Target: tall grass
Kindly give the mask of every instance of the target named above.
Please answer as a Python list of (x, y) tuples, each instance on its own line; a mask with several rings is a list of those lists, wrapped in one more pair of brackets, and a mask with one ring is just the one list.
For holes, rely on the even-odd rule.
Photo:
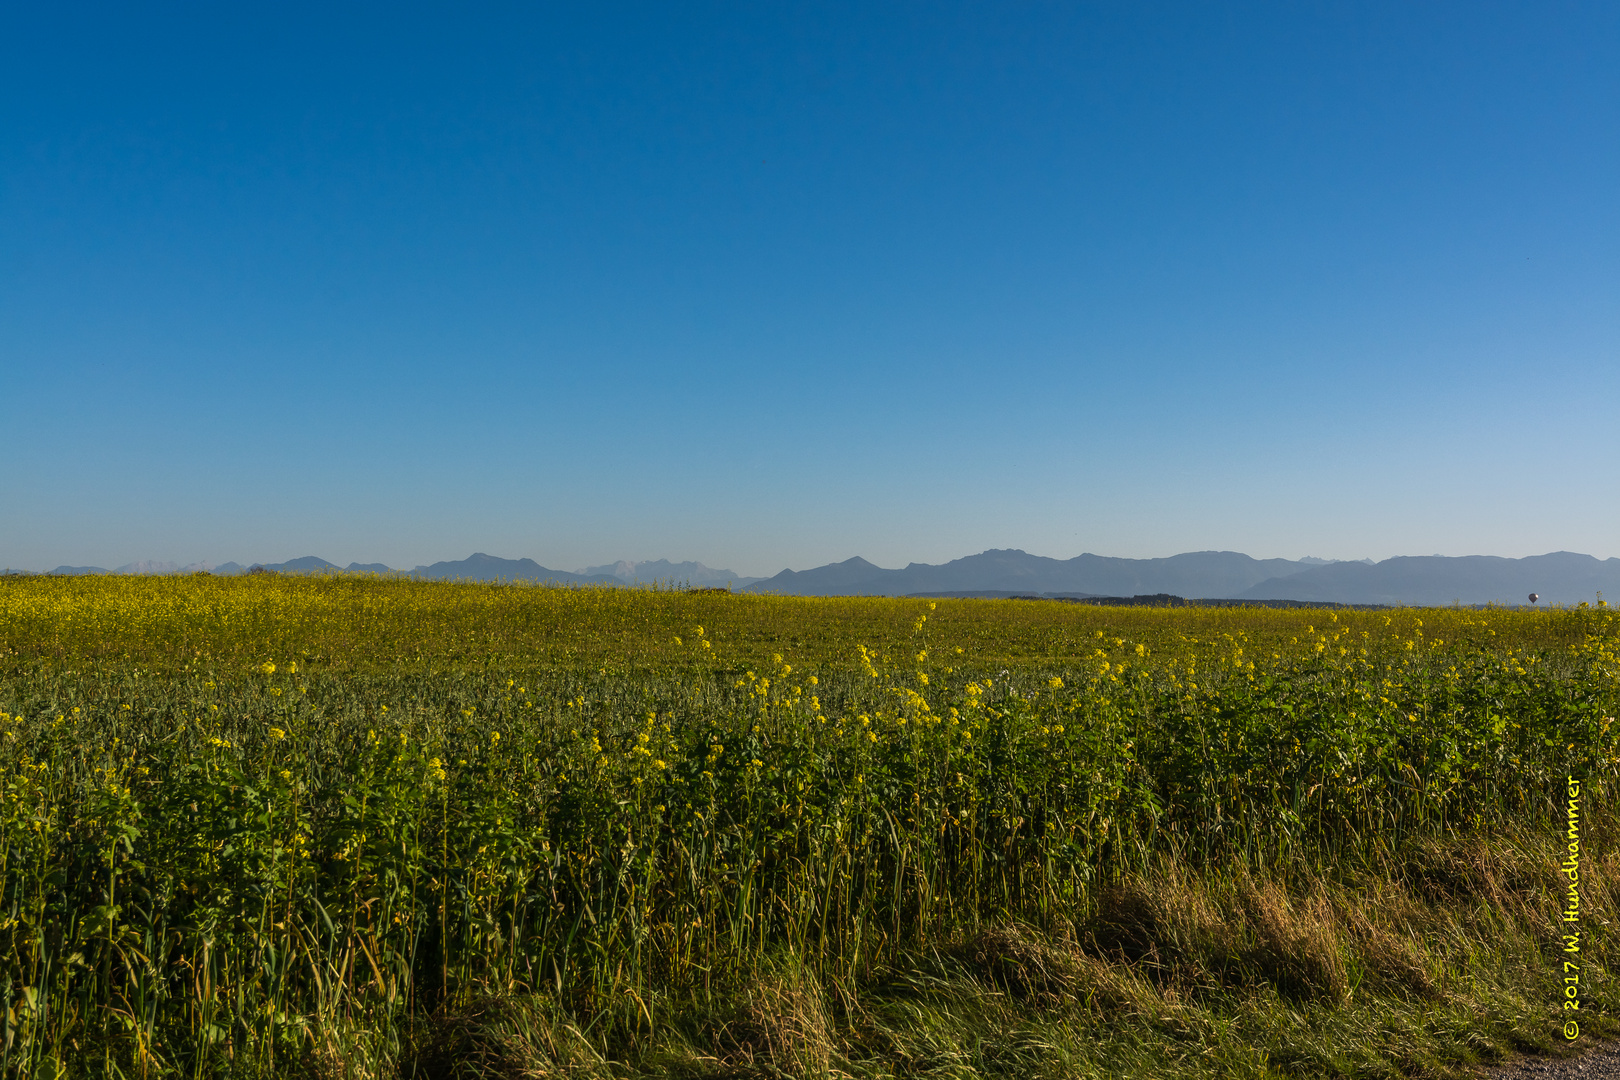
[[(0, 930), (6, 1071), (14, 1076), (449, 1075), (457, 1070), (939, 1072), (973, 1026), (1015, 1031), (1042, 1009), (1107, 1027), (1109, 1008), (1148, 1017), (1162, 1049), (1186, 1040), (1211, 1046), (1267, 1024), (1255, 1001), (1322, 1014), (1280, 1043), (1281, 1061), (1364, 1003), (1458, 1001), (1450, 961), (1496, 965), (1477, 987), (1537, 982), (1538, 905), (1557, 886), (1538, 848), (1567, 774), (1584, 777), (1600, 837), (1620, 755), (1617, 625), (1607, 608), (1550, 612), (1113, 611), (1001, 602), (823, 601), (329, 580), (137, 582), (6, 582), (0, 714)], [(1052, 1043), (1007, 1042), (1016, 1061), (1083, 1075), (1088, 1036), (1056, 1023)], [(1476, 1025), (1512, 1025), (1524, 1002), (1509, 995)], [(1494, 953), (1484, 913), (1498, 910)]]

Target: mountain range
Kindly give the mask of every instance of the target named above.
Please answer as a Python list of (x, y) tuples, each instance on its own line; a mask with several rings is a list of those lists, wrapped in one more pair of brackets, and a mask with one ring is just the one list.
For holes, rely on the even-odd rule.
[[(530, 559), (506, 559), (483, 554), (401, 570), (378, 563), (339, 566), (316, 556), (245, 567), (238, 563), (181, 565), (148, 561), (123, 565), (112, 573), (145, 574), (208, 572), (229, 576), (260, 569), (284, 573), (341, 572), (386, 574), (441, 580), (519, 581), (606, 585), (662, 582), (678, 586), (730, 588), (746, 592), (815, 596), (849, 595), (1092, 598), (1165, 594), (1193, 599), (1283, 600), (1379, 605), (1522, 604), (1533, 591), (1543, 603), (1572, 604), (1620, 594), (1620, 559), (1561, 552), (1516, 559), (1487, 556), (1396, 557), (1375, 563), (1300, 559), (1257, 559), (1233, 551), (1203, 551), (1152, 559), (1127, 559), (1084, 554), (1063, 561), (1012, 549), (995, 549), (942, 564), (913, 563), (899, 569), (885, 569), (858, 557), (802, 571), (784, 570), (770, 578), (750, 578), (695, 562), (625, 561), (569, 571), (549, 569)], [(62, 575), (110, 573), (100, 567), (60, 566), (50, 573)]]
[(317, 556), (307, 556), (278, 563), (243, 565), (235, 562), (179, 564), (171, 562), (144, 561), (126, 564), (113, 570), (92, 566), (60, 566), (48, 572), (53, 575), (124, 574), (147, 575), (202, 573), (230, 576), (261, 570), (282, 573), (313, 573), (334, 572), (408, 576), (434, 580), (527, 581), (566, 584), (645, 584), (662, 583), (680, 586), (740, 588), (763, 579), (739, 575), (730, 570), (710, 568), (698, 562), (626, 561), (574, 571), (552, 570), (526, 558), (509, 560), (477, 552), (467, 559), (420, 565), (410, 570), (395, 569), (381, 563), (338, 565)]
[(1153, 559), (1126, 559), (1085, 554), (1064, 561), (1013, 550), (992, 550), (939, 565), (913, 563), (902, 569), (883, 569), (859, 557), (804, 571), (787, 570), (748, 587), (746, 591), (801, 595), (1037, 596), (1075, 598), (1164, 594), (1197, 599), (1286, 600), (1388, 605), (1521, 604), (1535, 591), (1541, 602), (1568, 604), (1596, 600), (1600, 593), (1620, 596), (1620, 561), (1565, 552), (1515, 559), (1488, 556), (1391, 558), (1377, 563), (1274, 559), (1258, 560), (1237, 552), (1204, 551)]
[(802, 572), (787, 570), (749, 587), (749, 591), (805, 595), (912, 595), (977, 594), (981, 595), (1124, 596), (1164, 593), (1185, 597), (1234, 597), (1246, 589), (1272, 579), (1282, 579), (1324, 564), (1282, 559), (1257, 560), (1237, 552), (1197, 552), (1156, 559), (1127, 559), (1085, 554), (1066, 560), (1031, 555), (1018, 549), (992, 550), (939, 565), (914, 563), (897, 570), (882, 569), (859, 557)]
[(1531, 592), (1538, 593), (1540, 603), (1573, 604), (1620, 596), (1620, 559), (1599, 560), (1589, 555), (1561, 552), (1515, 559), (1490, 556), (1441, 557), (1394, 557), (1372, 565), (1345, 561), (1311, 568), (1286, 578), (1259, 583), (1237, 595), (1241, 599), (1285, 598), (1306, 601), (1442, 606), (1451, 604), (1524, 603)]

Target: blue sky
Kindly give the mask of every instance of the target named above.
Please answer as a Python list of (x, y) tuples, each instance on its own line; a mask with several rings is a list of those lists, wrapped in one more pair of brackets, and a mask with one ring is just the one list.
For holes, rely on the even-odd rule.
[(9, 5), (0, 19), (0, 564), (34, 569), (143, 560), (275, 561), (304, 554), (405, 566), (484, 551), (561, 568), (664, 556), (759, 574), (863, 555), (883, 565), (941, 561), (992, 547), (1144, 557), (1217, 547), (1269, 557), (1620, 551), (1620, 7), (1610, 4), (819, 4), (812, 5), (322, 6)]

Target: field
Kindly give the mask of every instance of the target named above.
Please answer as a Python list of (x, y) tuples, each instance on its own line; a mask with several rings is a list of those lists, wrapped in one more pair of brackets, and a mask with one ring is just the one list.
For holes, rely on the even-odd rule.
[[(4, 1074), (17, 1077), (884, 1076), (1445, 1076), (1520, 1049), (1561, 1049), (1572, 1017), (1587, 1039), (1620, 1031), (1603, 1010), (1620, 868), (1612, 800), (1620, 766), (1620, 623), (1610, 609), (1369, 611), (1103, 608), (1023, 601), (822, 599), (256, 575), (247, 578), (0, 578), (0, 917)], [(1565, 924), (1570, 779), (1579, 780), (1580, 922)]]

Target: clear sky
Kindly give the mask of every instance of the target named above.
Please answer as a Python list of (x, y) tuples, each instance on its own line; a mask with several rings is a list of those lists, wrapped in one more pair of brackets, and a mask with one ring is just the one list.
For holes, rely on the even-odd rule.
[(560, 568), (667, 556), (758, 575), (862, 555), (882, 565), (941, 561), (993, 547), (1142, 557), (1223, 548), (1268, 557), (1620, 551), (1620, 4), (1470, 3), (493, 5), (5, 5), (0, 26), (0, 564), (33, 569), (139, 560), (276, 561), (305, 554), (407, 567), (482, 551)]

